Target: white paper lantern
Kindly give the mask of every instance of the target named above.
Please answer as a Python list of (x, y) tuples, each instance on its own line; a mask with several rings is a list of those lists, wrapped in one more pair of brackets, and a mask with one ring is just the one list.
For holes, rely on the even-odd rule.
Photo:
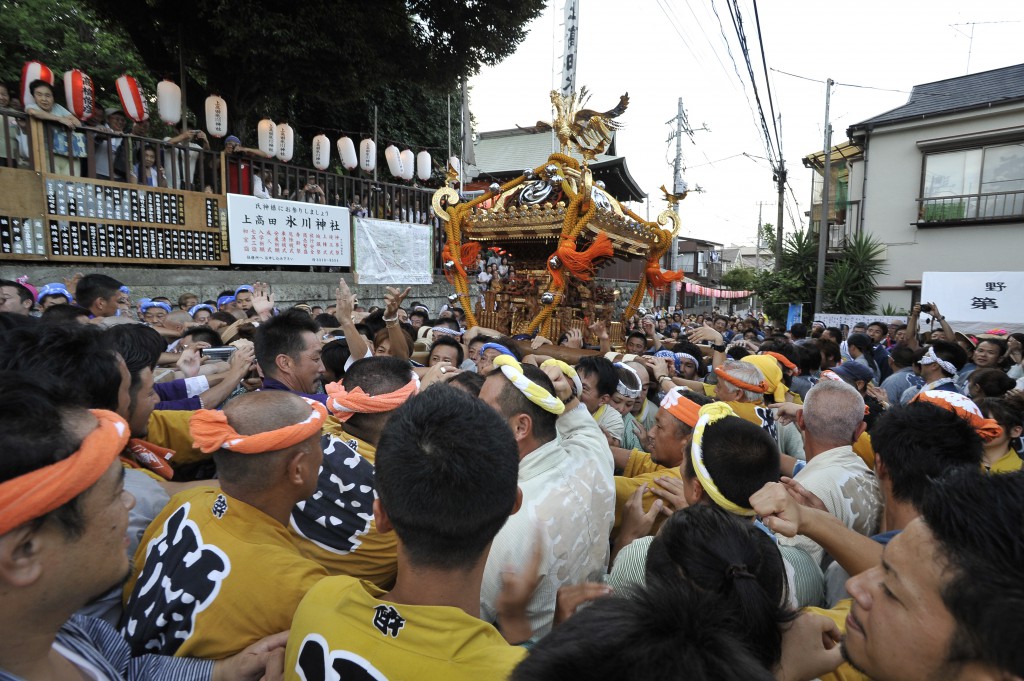
[(157, 99), (158, 113), (161, 120), (170, 125), (177, 125), (181, 119), (181, 88), (175, 83), (166, 79), (157, 84)]
[(360, 142), (359, 157), (359, 161), (361, 169), (366, 172), (373, 172), (376, 166), (376, 146), (374, 140), (370, 139), (365, 139)]
[(456, 175), (461, 175), (461, 162), (457, 156), (450, 157), (448, 162), (450, 167)]
[(290, 125), (286, 123), (279, 123), (276, 127), (276, 154), (278, 159), (284, 162), (290, 161), (293, 156), (294, 132)]
[(325, 170), (329, 167), (331, 146), (330, 142), (327, 136), (322, 133), (314, 137), (312, 144), (312, 162), (315, 168), (319, 170)]
[(351, 138), (344, 136), (337, 140), (337, 146), (338, 154), (344, 168), (348, 170), (352, 170), (358, 166), (358, 158), (354, 144)]
[(419, 180), (424, 181), (428, 180), (431, 176), (432, 170), (430, 153), (424, 150), (419, 152), (416, 156), (416, 166), (417, 176)]
[(410, 149), (401, 150), (400, 157), (402, 168), (402, 179), (407, 180), (411, 180), (415, 172), (415, 168), (416, 166), (414, 153)]
[(401, 157), (401, 153), (397, 147), (393, 145), (389, 145), (385, 150), (385, 158), (388, 165), (389, 171), (395, 178), (402, 178), (404, 175), (404, 171)]
[(209, 95), (206, 100), (205, 107), (207, 131), (212, 137), (221, 138), (227, 135), (228, 129), (228, 124), (227, 105), (224, 99), (216, 95)]
[(36, 80), (43, 80), (53, 86), (54, 82), (54, 74), (47, 66), (37, 61), (30, 61), (24, 63), (22, 71), (21, 88), (21, 96), (23, 104), (35, 104), (34, 99), (28, 87)]
[(276, 125), (270, 118), (264, 118), (258, 123), (257, 132), (258, 148), (269, 157), (276, 156)]
[(134, 122), (141, 122), (147, 120), (149, 116), (147, 101), (142, 92), (137, 80), (128, 74), (124, 74), (115, 81), (116, 89), (125, 114)]
[(83, 121), (89, 119), (93, 114), (95, 98), (95, 93), (92, 80), (88, 75), (77, 69), (72, 69), (64, 73), (65, 99), (68, 108), (75, 117)]

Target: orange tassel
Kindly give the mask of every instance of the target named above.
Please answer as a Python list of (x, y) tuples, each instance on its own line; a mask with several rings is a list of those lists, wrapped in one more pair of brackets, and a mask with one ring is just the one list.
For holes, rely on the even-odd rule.
[(555, 254), (561, 262), (561, 267), (557, 269), (552, 269), (549, 264), (548, 269), (552, 276), (555, 287), (560, 289), (564, 284), (563, 270), (583, 281), (589, 281), (595, 267), (595, 260), (604, 257), (610, 257), (614, 255), (614, 249), (611, 239), (602, 232), (592, 243), (589, 247), (582, 251), (576, 251), (574, 240), (563, 237)]
[[(442, 253), (442, 262), (453, 261), (455, 269), (464, 276), (466, 276), (466, 268), (474, 266), (482, 246), (477, 242), (469, 242), (462, 245), (460, 249), (460, 258), (453, 258), (451, 251), (450, 244), (446, 243), (443, 248)], [(454, 272), (445, 267), (443, 271), (449, 283), (453, 283), (453, 278)]]
[(684, 272), (680, 271), (662, 271), (657, 259), (653, 259), (648, 261), (645, 272), (647, 280), (651, 288), (657, 290), (662, 290), (672, 282), (684, 280), (685, 276)]

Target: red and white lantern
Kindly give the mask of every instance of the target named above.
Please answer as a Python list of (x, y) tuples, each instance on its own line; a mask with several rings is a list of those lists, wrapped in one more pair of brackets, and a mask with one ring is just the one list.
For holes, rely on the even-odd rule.
[(415, 155), (409, 148), (401, 151), (400, 156), (402, 167), (402, 179), (407, 180), (411, 180), (415, 172)]
[(175, 83), (166, 79), (157, 84), (157, 101), (158, 113), (162, 121), (170, 125), (177, 125), (181, 119), (181, 106), (182, 100), (180, 87)]
[(77, 69), (73, 69), (64, 73), (63, 77), (65, 92), (65, 97), (68, 108), (74, 116), (80, 120), (87, 120), (92, 116), (94, 107), (94, 89), (92, 79), (83, 72)]
[(361, 141), (359, 153), (359, 163), (362, 170), (368, 173), (373, 172), (376, 166), (376, 145), (374, 140), (368, 138)]
[(344, 136), (337, 140), (337, 148), (343, 167), (348, 170), (352, 170), (358, 166), (359, 162), (358, 156), (356, 152), (355, 146), (351, 138)]
[(431, 157), (428, 151), (422, 150), (416, 156), (416, 170), (417, 176), (420, 181), (427, 181), (431, 176), (432, 172)]
[(312, 162), (315, 168), (319, 170), (325, 170), (329, 167), (331, 146), (330, 142), (327, 136), (322, 133), (314, 137), (312, 144)]
[(401, 179), (404, 174), (404, 170), (402, 164), (401, 154), (398, 148), (392, 144), (385, 148), (385, 158), (388, 165), (389, 171), (394, 177)]
[(294, 131), (288, 123), (279, 123), (276, 128), (276, 154), (278, 159), (284, 162), (290, 161), (293, 157)]
[(54, 76), (52, 71), (45, 65), (37, 61), (30, 61), (23, 64), (21, 84), (21, 98), (24, 105), (34, 104), (34, 99), (29, 91), (29, 87), (31, 83), (37, 80), (42, 80), (49, 83), (52, 87), (54, 83)]
[(211, 95), (207, 97), (205, 104), (206, 122), (207, 130), (212, 137), (221, 138), (227, 135), (228, 129), (228, 122), (227, 105), (224, 99), (216, 95)]
[(264, 118), (258, 123), (257, 132), (258, 148), (269, 157), (276, 156), (276, 125), (270, 118)]
[(124, 74), (116, 80), (116, 88), (125, 114), (133, 121), (140, 122), (147, 120), (149, 116), (148, 107), (140, 86), (137, 80), (130, 75)]

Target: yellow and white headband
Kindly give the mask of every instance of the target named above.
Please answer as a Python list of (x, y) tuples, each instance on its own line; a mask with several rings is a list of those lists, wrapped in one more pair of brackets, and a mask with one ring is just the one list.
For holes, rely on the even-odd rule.
[(561, 360), (550, 358), (541, 363), (540, 367), (554, 366), (560, 370), (563, 374), (573, 382), (574, 388), (574, 396), (578, 397), (582, 392), (583, 387), (581, 379), (573, 366)]
[(564, 412), (565, 406), (562, 402), (546, 390), (529, 379), (524, 374), (521, 364), (513, 357), (509, 355), (499, 355), (492, 360), (494, 367), (500, 369), (505, 377), (533, 403), (552, 414), (559, 415)]
[(710, 425), (728, 416), (736, 416), (733, 411), (725, 402), (714, 402), (701, 407), (698, 413), (699, 418), (693, 432), (690, 450), (692, 464), (698, 480), (705, 492), (717, 506), (733, 514), (748, 517), (756, 515), (753, 509), (739, 505), (728, 499), (722, 494), (713, 480), (704, 462), (702, 444), (705, 428)]

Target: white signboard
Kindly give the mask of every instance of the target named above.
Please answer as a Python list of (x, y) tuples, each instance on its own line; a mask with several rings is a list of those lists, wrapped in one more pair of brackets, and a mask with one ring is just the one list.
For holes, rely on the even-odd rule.
[(292, 201), (260, 198), (229, 193), (227, 201), (231, 264), (283, 265), (351, 266), (352, 258), (351, 220), (348, 208)]
[(923, 272), (921, 302), (935, 302), (941, 313), (955, 330), (967, 333), (983, 333), (995, 329), (1001, 329), (1011, 332), (1024, 330), (1024, 272)]
[(895, 322), (899, 322), (906, 323), (908, 318), (904, 316), (870, 315), (853, 315), (820, 313), (814, 314), (814, 321), (823, 323), (827, 327), (841, 328), (845, 325), (852, 329), (856, 325), (860, 323), (867, 325), (875, 321), (879, 321), (888, 324)]
[(354, 223), (355, 245), (355, 283), (364, 284), (406, 285), (411, 284), (433, 284), (432, 265), (431, 226), (427, 225), (362, 218), (355, 218)]

